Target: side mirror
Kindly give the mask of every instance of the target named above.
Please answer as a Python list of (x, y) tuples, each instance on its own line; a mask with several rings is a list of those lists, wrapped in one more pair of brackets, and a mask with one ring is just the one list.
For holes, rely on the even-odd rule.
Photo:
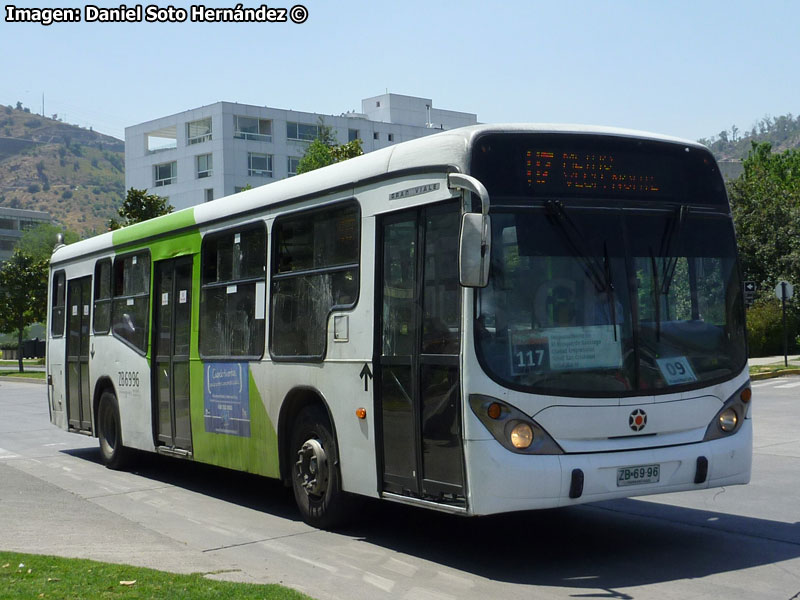
[(485, 287), (488, 283), (491, 248), (491, 225), (489, 216), (478, 213), (463, 213), (459, 238), (459, 274), (460, 284), (465, 287)]
[(473, 213), (471, 204), (467, 200), (471, 197), (462, 191), (463, 210), (459, 240), (459, 274), (460, 284), (465, 287), (485, 287), (488, 283), (491, 249), (491, 227), (489, 213), (490, 200), (488, 192), (483, 184), (478, 180), (470, 175), (459, 173), (449, 173), (448, 178), (448, 187), (452, 189), (460, 189), (477, 195), (481, 203), (481, 213)]

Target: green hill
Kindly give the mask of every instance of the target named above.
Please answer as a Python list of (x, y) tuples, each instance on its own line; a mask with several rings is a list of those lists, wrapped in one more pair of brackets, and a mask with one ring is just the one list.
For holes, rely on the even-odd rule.
[[(49, 118), (34, 114), (17, 102), (17, 107), (0, 105), (0, 206), (41, 210), (50, 213), (54, 221), (84, 236), (105, 231), (108, 220), (115, 216), (124, 199), (124, 141), (58, 120), (56, 114)], [(789, 115), (762, 118), (748, 131), (742, 131), (735, 127), (698, 141), (708, 146), (719, 162), (726, 177), (735, 179), (741, 172), (741, 160), (747, 156), (753, 142), (771, 142), (774, 151), (780, 152), (789, 148), (800, 148), (800, 118)]]
[(773, 118), (768, 116), (761, 119), (747, 131), (742, 132), (735, 125), (729, 130), (720, 131), (717, 135), (697, 140), (701, 143), (709, 147), (725, 171), (725, 163), (737, 164), (747, 157), (753, 143), (770, 142), (773, 152), (781, 152), (793, 148), (800, 148), (800, 117), (794, 117), (790, 114)]
[(108, 219), (115, 215), (124, 198), (124, 141), (60, 121), (55, 116), (48, 118), (33, 114), (18, 103), (17, 108), (0, 106), (0, 206), (45, 211), (51, 214), (54, 221), (84, 236), (105, 231)]

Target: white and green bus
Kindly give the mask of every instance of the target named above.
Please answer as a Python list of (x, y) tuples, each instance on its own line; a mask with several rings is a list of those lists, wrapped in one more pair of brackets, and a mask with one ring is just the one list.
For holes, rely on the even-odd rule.
[(59, 248), (51, 258), (47, 372), (50, 421), (61, 429), (98, 437), (104, 463), (121, 468), (133, 448), (277, 478), (291, 485), (304, 520), (320, 527), (334, 526), (358, 494), (470, 516), (560, 506), (606, 499), (748, 483), (751, 469), (752, 438), (743, 299), (731, 213), (719, 169), (708, 149), (692, 142), (626, 130), (539, 125), (473, 126), (437, 134)]

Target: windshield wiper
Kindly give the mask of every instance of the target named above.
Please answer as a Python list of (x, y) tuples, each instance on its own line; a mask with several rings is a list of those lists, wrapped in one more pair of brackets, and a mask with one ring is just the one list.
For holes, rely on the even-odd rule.
[[(681, 239), (685, 221), (690, 208), (686, 205), (681, 205), (678, 210), (678, 214), (670, 222), (668, 226), (665, 230), (661, 245), (662, 267), (662, 278), (661, 293), (666, 296), (669, 292), (679, 257), (678, 252), (680, 248)], [(670, 256), (673, 252), (673, 246), (675, 256)]]
[[(668, 222), (661, 240), (660, 253), (662, 266), (661, 270), (662, 276), (659, 286), (659, 276), (656, 259), (651, 248), (650, 253), (653, 282), (653, 298), (655, 306), (656, 340), (660, 342), (661, 316), (661, 295), (668, 296), (679, 257), (678, 252), (680, 248), (681, 238), (685, 222), (689, 212), (689, 206), (682, 205), (676, 210), (677, 214)], [(674, 247), (675, 256), (671, 256)]]
[(561, 233), (568, 247), (583, 269), (584, 273), (594, 286), (598, 294), (606, 292), (610, 308), (611, 323), (614, 330), (614, 339), (617, 340), (615, 298), (607, 246), (604, 241), (604, 261), (602, 266), (597, 258), (587, 251), (582, 241), (585, 236), (568, 214), (560, 201), (548, 200), (545, 205), (547, 218)]
[(566, 212), (561, 201), (548, 200), (546, 204), (546, 213), (550, 222), (557, 226), (572, 253), (581, 265), (587, 278), (592, 282), (598, 293), (605, 291), (609, 282), (605, 280), (602, 267), (593, 256), (588, 253), (583, 246), (582, 241), (583, 235), (574, 222)]
[(651, 266), (653, 282), (653, 297), (655, 317), (656, 327), (656, 341), (660, 341), (661, 311), (661, 301), (658, 275), (658, 271), (656, 259), (651, 248), (650, 252)]

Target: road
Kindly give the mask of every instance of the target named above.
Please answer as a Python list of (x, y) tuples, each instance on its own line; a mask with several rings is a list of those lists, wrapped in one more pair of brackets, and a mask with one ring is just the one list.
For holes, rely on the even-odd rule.
[(429, 600), (503, 598), (607, 598), (626, 599), (705, 598), (790, 600), (800, 598), (800, 427), (800, 376), (754, 382), (755, 450), (752, 483), (746, 486), (600, 503), (563, 509), (470, 520), (382, 502), (367, 502), (357, 522), (339, 534), (314, 530), (300, 521), (290, 494), (276, 482), (163, 457), (145, 456), (131, 472), (111, 472), (100, 465), (96, 439), (63, 432), (49, 425), (44, 386), (0, 380), (0, 549), (91, 558), (185, 572), (215, 573), (209, 577), (251, 582), (281, 582), (321, 600), (402, 598)]

